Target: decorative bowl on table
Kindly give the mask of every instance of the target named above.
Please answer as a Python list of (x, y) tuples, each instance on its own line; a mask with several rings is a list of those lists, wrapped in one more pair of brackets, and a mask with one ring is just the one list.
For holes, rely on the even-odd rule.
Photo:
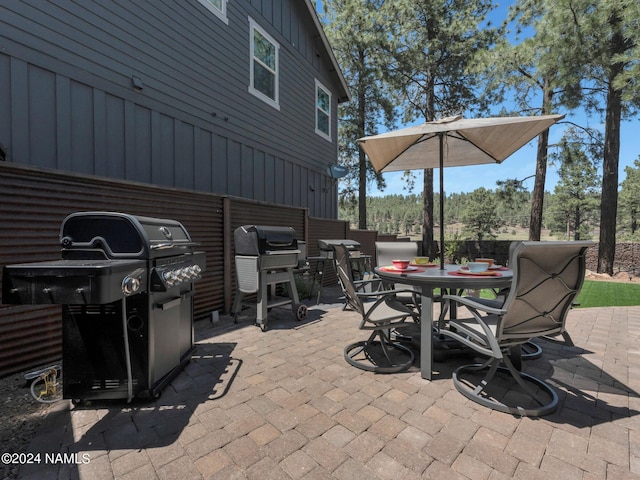
[(485, 262), (481, 262), (475, 261), (477, 262), (469, 262), (468, 261), (467, 266), (470, 272), (475, 273), (479, 273), (487, 271), (489, 267), (489, 263)]
[(414, 265), (428, 265), (430, 262), (429, 257), (414, 257), (413, 262)]
[(393, 265), (395, 269), (400, 270), (405, 270), (409, 267), (410, 261), (408, 260), (392, 260)]

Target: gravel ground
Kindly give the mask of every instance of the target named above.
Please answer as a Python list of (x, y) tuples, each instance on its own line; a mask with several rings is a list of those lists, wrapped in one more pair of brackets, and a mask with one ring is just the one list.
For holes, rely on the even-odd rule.
[[(23, 377), (26, 372), (20, 372), (0, 379), (0, 398), (2, 402), (0, 421), (0, 453), (26, 453), (29, 444), (48, 411), (54, 406), (38, 402), (30, 394), (29, 386)], [(6, 465), (0, 461), (0, 480), (17, 479), (17, 465)]]

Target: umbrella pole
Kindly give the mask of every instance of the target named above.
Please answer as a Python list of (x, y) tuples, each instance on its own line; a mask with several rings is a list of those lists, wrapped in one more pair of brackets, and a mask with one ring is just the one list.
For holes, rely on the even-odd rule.
[(440, 266), (441, 270), (444, 270), (444, 170), (444, 131), (439, 134), (439, 171), (440, 193), (440, 203), (439, 208), (440, 212)]

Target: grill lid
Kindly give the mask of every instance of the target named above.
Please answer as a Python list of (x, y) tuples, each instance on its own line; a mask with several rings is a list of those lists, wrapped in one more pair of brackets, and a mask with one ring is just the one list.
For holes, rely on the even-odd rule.
[(234, 242), (237, 255), (241, 255), (256, 256), (265, 254), (284, 253), (298, 253), (298, 246), (295, 231), (292, 227), (266, 226), (255, 225), (245, 225), (237, 228), (234, 232)]
[(68, 259), (118, 259), (127, 258), (148, 259), (156, 257), (175, 255), (189, 251), (198, 243), (193, 243), (185, 228), (176, 220), (135, 216), (118, 212), (77, 212), (66, 217), (61, 226), (60, 237), (62, 248), (62, 257)]
[(356, 251), (360, 250), (361, 244), (355, 240), (343, 239), (318, 239), (318, 245), (319, 249), (323, 251), (332, 251), (332, 245), (344, 245), (348, 250), (352, 251)]

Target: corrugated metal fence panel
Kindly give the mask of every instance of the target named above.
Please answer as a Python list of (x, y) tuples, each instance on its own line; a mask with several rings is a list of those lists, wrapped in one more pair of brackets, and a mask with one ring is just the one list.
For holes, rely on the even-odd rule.
[(236, 228), (243, 225), (289, 226), (295, 229), (297, 240), (302, 241), (306, 238), (306, 218), (307, 214), (306, 209), (302, 208), (290, 207), (246, 200), (244, 199), (230, 197), (230, 212), (231, 216), (230, 221), (231, 231), (230, 233), (233, 239), (233, 233)]
[[(345, 221), (319, 218), (309, 218), (308, 251), (308, 256), (312, 257), (321, 255), (318, 246), (318, 239), (346, 239), (349, 228), (349, 224)], [(337, 284), (337, 279), (334, 268), (327, 263), (324, 270), (323, 285), (333, 285)], [(316, 262), (311, 262), (311, 269), (312, 273), (316, 268)]]
[[(207, 270), (202, 280), (196, 284), (195, 308), (196, 316), (224, 307), (223, 252), (224, 239), (223, 218), (223, 198), (215, 195), (149, 186), (130, 182), (116, 181), (87, 176), (63, 174), (58, 172), (0, 163), (0, 265), (60, 259), (60, 249), (58, 238), (61, 222), (71, 212), (93, 210), (120, 211), (138, 215), (175, 219), (183, 223), (195, 241), (200, 242), (200, 249), (207, 253)], [(44, 363), (26, 353), (35, 348), (40, 349), (41, 359), (60, 357), (60, 308), (0, 307), (0, 330), (3, 334), (0, 341), (0, 376)]]
[(357, 241), (361, 244), (361, 252), (368, 255), (375, 256), (375, 243), (377, 240), (377, 231), (361, 230), (349, 230), (347, 238)]
[(377, 239), (376, 241), (384, 242), (388, 242), (400, 240), (401, 239), (398, 239), (396, 234), (379, 234), (377, 235)]
[(0, 377), (32, 367), (55, 363), (60, 361), (62, 336), (61, 321), (61, 306), (42, 307), (34, 306), (11, 306), (9, 307), (0, 307)]

